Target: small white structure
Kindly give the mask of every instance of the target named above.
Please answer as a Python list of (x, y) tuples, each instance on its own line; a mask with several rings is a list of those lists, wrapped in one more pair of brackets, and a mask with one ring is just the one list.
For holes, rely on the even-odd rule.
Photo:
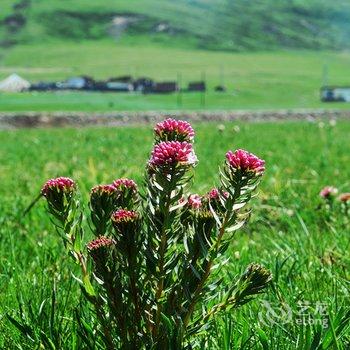
[(130, 92), (134, 90), (133, 84), (129, 83), (114, 81), (116, 82), (107, 82), (106, 85), (109, 90), (119, 91), (124, 92)]
[(12, 74), (4, 80), (0, 82), (0, 91), (7, 92), (19, 92), (24, 91), (29, 89), (31, 85), (28, 81), (22, 78), (18, 75), (16, 74)]
[(61, 89), (82, 89), (85, 87), (86, 83), (86, 81), (84, 77), (74, 77), (70, 78), (64, 82), (61, 82), (57, 83), (57, 87)]
[(348, 87), (344, 87), (340, 88), (335, 88), (333, 91), (334, 96), (335, 100), (338, 100), (346, 102), (350, 102), (350, 88)]
[(325, 102), (350, 102), (350, 87), (339, 87), (333, 86), (335, 87), (325, 87), (321, 88), (321, 100)]

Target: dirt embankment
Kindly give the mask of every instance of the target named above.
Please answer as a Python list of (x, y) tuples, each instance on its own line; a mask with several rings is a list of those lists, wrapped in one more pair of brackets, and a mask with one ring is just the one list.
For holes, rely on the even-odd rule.
[(350, 110), (280, 110), (278, 111), (207, 111), (189, 112), (185, 111), (167, 112), (154, 111), (146, 112), (125, 112), (103, 113), (86, 113), (68, 112), (46, 113), (0, 113), (0, 128), (4, 129), (19, 128), (54, 127), (65, 127), (70, 126), (74, 127), (95, 126), (113, 126), (128, 125), (153, 124), (167, 117), (179, 118), (194, 122), (206, 122), (215, 121), (219, 122), (234, 121), (260, 122), (267, 121), (304, 120), (315, 121), (321, 119), (345, 119), (350, 120)]

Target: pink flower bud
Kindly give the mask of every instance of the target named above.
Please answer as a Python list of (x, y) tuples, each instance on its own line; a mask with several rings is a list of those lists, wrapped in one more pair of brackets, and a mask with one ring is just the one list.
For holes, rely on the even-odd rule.
[(243, 171), (248, 172), (255, 173), (255, 175), (259, 176), (263, 174), (265, 170), (265, 161), (259, 158), (253, 154), (248, 152), (244, 150), (239, 149), (234, 152), (230, 151), (226, 152), (226, 158), (228, 163), (231, 168), (235, 169), (239, 169)]
[(229, 193), (225, 191), (220, 191), (216, 188), (214, 188), (208, 192), (207, 196), (209, 199), (210, 200), (218, 200), (220, 197), (220, 193), (226, 200), (229, 196)]
[(340, 193), (339, 199), (341, 202), (346, 203), (349, 201), (350, 201), (350, 193), (342, 193), (341, 195)]
[(187, 142), (171, 141), (169, 142), (162, 142), (156, 145), (153, 150), (150, 161), (149, 160), (149, 165), (155, 167), (159, 166), (174, 165), (183, 165), (187, 166), (190, 165), (194, 165), (197, 161), (197, 159), (192, 146), (193, 145)]
[(121, 209), (119, 209), (113, 213), (111, 218), (113, 222), (113, 223), (117, 224), (121, 223), (132, 222), (136, 220), (139, 216), (137, 212), (136, 211)]
[(113, 246), (115, 243), (116, 242), (112, 239), (102, 236), (93, 240), (87, 244), (87, 248), (89, 252), (96, 251), (102, 248)]
[(188, 200), (188, 204), (190, 208), (195, 209), (199, 209), (202, 205), (202, 197), (200, 195), (196, 194), (193, 194), (189, 196)]
[(330, 198), (334, 196), (338, 193), (338, 189), (332, 186), (326, 186), (320, 191), (319, 195), (323, 198), (325, 199)]
[(46, 197), (47, 197), (51, 194), (56, 194), (60, 192), (63, 193), (72, 193), (74, 192), (76, 188), (76, 184), (75, 183), (72, 179), (65, 177), (59, 177), (57, 178), (48, 180), (44, 185), (41, 190), (42, 195)]
[(208, 195), (210, 199), (218, 199), (219, 197), (219, 192), (217, 188), (213, 188), (213, 189), (209, 191)]
[(107, 196), (116, 194), (117, 192), (117, 188), (112, 185), (97, 185), (91, 189), (91, 195), (107, 195)]
[(125, 178), (119, 178), (121, 179), (117, 179), (113, 182), (113, 186), (118, 190), (130, 189), (136, 192), (137, 190), (137, 186), (135, 182), (133, 180)]
[(193, 139), (195, 134), (193, 128), (187, 121), (177, 120), (169, 118), (157, 124), (154, 130), (156, 138), (162, 141), (184, 141), (191, 142)]
[[(87, 245), (87, 249), (89, 254), (93, 259), (95, 263), (96, 269), (97, 275), (104, 270), (106, 265), (108, 262), (110, 253), (113, 247), (117, 243), (113, 239), (103, 236), (101, 236), (91, 241)], [(102, 275), (98, 277), (102, 278)]]

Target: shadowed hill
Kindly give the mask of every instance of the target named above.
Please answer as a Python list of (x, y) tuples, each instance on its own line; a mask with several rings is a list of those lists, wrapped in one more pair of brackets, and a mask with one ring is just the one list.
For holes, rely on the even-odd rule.
[(349, 47), (348, 38), (350, 34), (349, 22), (350, 18), (350, 3), (345, 0), (326, 1), (322, 0), (259, 0), (255, 1), (241, 0), (119, 0), (104, 0), (99, 2), (90, 0), (1, 0), (0, 23), (0, 39), (2, 46), (8, 46), (25, 43), (27, 44), (57, 40), (117, 40), (132, 44), (149, 41), (172, 46), (181, 46), (214, 50), (230, 50), (234, 51), (299, 48), (316, 49), (341, 49)]

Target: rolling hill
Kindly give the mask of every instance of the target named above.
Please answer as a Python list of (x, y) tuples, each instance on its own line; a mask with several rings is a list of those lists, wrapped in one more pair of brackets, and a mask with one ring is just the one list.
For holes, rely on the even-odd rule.
[(167, 45), (216, 50), (226, 50), (235, 51), (300, 48), (307, 49), (341, 49), (349, 47), (350, 25), (350, 3), (346, 0), (335, 0), (331, 2), (324, 0), (260, 0), (254, 1), (242, 0), (117, 0), (94, 1), (90, 0), (1, 0), (0, 23), (0, 42), (3, 47), (24, 44), (62, 40), (66, 41), (95, 40), (117, 40), (128, 43), (149, 41)]

